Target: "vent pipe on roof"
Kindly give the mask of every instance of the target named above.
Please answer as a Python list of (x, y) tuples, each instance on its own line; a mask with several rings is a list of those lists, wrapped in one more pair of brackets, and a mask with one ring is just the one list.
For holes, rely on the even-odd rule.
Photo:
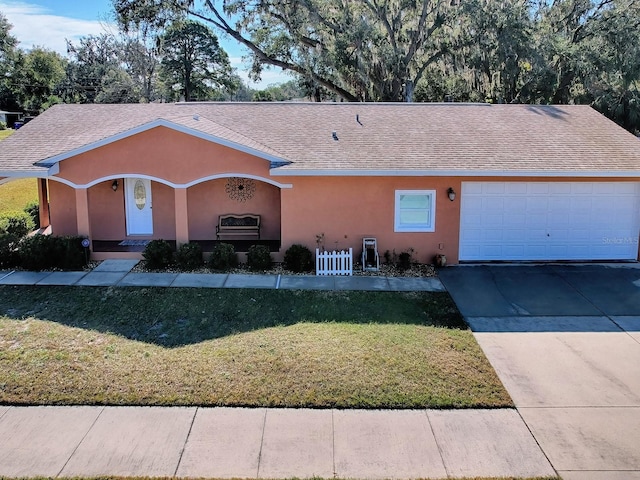
[(339, 139), (336, 131), (333, 131), (332, 134), (332, 138), (336, 141), (340, 140)]
[(199, 121), (199, 117), (200, 118), (198, 114), (194, 114), (196, 115), (193, 115), (193, 119), (197, 121)]

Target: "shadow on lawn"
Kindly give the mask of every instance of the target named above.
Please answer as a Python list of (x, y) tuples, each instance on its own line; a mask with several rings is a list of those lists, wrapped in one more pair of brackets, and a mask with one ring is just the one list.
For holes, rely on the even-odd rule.
[(382, 292), (334, 292), (227, 289), (122, 288), (0, 286), (0, 314), (15, 319), (32, 317), (73, 327), (111, 333), (134, 340), (166, 347), (176, 347), (270, 327), (287, 326), (302, 322), (341, 322), (359, 324), (403, 324), (426, 325), (457, 329), (468, 329), (466, 324), (448, 294), (440, 292), (415, 292), (404, 293)]

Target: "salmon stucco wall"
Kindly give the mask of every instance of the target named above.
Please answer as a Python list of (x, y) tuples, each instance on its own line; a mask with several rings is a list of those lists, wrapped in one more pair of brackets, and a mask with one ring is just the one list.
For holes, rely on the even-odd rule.
[[(410, 249), (414, 250), (413, 259), (422, 263), (432, 263), (436, 254), (445, 254), (448, 262), (457, 264), (460, 210), (459, 195), (453, 203), (448, 199), (447, 190), (451, 186), (456, 192), (460, 192), (460, 179), (436, 177), (297, 177), (281, 179), (294, 185), (292, 189), (282, 190), (282, 249), (286, 250), (291, 244), (302, 243), (313, 250), (316, 246), (316, 235), (324, 234), (324, 247), (328, 250), (353, 248), (356, 256), (361, 254), (363, 237), (376, 237), (381, 258), (386, 250), (400, 252)], [(395, 190), (436, 190), (435, 232), (394, 232)]]
[(92, 150), (61, 162), (59, 176), (80, 185), (89, 183), (97, 179), (120, 174), (145, 175), (162, 179), (175, 184), (185, 184), (215, 174), (240, 172), (265, 177), (269, 176), (270, 162), (266, 160), (202, 139), (163, 127), (158, 127)]
[(114, 192), (112, 188), (112, 181), (102, 182), (90, 188), (88, 192), (89, 200), (89, 210), (91, 218), (91, 233), (93, 238), (97, 240), (121, 240), (125, 238), (126, 234), (125, 216), (124, 193), (123, 183), (120, 179), (120, 188)]
[[(126, 225), (124, 182), (120, 179), (120, 188), (114, 192), (111, 187), (112, 181), (102, 182), (89, 189), (89, 209), (91, 220), (91, 237), (96, 240), (120, 240), (127, 238)], [(153, 226), (154, 234), (149, 236), (135, 236), (135, 238), (160, 238), (171, 240), (176, 239), (175, 204), (174, 189), (165, 185), (157, 182), (151, 182), (152, 198)]]
[(227, 179), (220, 179), (196, 185), (188, 189), (189, 229), (189, 238), (193, 240), (211, 240), (216, 238), (215, 228), (217, 224), (219, 215), (228, 214), (257, 214), (261, 216), (261, 239), (276, 240), (280, 238), (281, 205), (280, 200), (280, 188), (263, 182), (254, 181), (256, 189), (252, 198), (242, 201), (231, 199), (226, 192)]
[(176, 225), (175, 196), (174, 189), (166, 185), (156, 182), (151, 182), (152, 197), (153, 225), (154, 231), (153, 238), (160, 239), (172, 240), (176, 238)]
[(77, 235), (78, 231), (77, 222), (75, 189), (56, 181), (49, 181), (50, 220), (51, 219), (52, 234), (60, 236), (71, 235)]

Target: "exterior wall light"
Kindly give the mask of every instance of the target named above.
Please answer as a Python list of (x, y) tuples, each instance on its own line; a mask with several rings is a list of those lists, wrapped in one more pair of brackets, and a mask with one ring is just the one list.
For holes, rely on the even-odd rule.
[(117, 191), (119, 184), (117, 179), (113, 181), (111, 187), (114, 192)]
[(453, 189), (452, 187), (449, 187), (447, 191), (448, 196), (449, 200), (453, 202), (454, 201), (456, 197), (456, 193)]

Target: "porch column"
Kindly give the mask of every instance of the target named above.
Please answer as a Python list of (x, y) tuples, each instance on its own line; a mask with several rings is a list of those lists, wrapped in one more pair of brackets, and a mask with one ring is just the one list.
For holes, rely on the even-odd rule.
[(174, 190), (175, 202), (176, 238), (176, 242), (178, 249), (181, 245), (189, 242), (188, 210), (187, 197), (187, 188), (176, 188)]
[(77, 234), (80, 236), (86, 236), (87, 238), (91, 238), (91, 234), (88, 199), (88, 189), (84, 188), (75, 189), (76, 205), (77, 229)]
[(39, 179), (38, 182), (39, 209), (39, 216), (40, 228), (44, 229), (50, 226), (50, 216), (49, 209), (48, 192), (47, 179)]

